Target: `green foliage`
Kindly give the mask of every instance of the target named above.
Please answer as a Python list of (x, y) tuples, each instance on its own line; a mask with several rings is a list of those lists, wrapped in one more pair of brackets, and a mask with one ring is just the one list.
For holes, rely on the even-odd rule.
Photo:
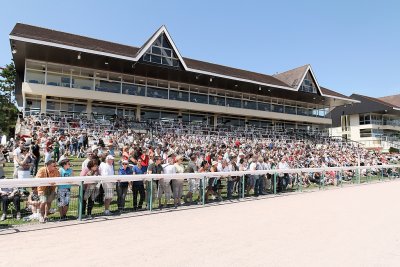
[(392, 147), (389, 148), (389, 153), (399, 153), (399, 149)]
[(9, 135), (10, 130), (15, 126), (18, 115), (18, 110), (15, 104), (15, 88), (16, 72), (15, 67), (13, 62), (12, 62), (1, 69), (0, 76), (0, 134), (4, 134)]

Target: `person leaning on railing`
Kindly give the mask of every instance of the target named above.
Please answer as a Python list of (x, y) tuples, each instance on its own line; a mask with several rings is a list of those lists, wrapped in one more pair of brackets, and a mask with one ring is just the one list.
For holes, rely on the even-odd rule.
[[(55, 186), (39, 186), (38, 188), (38, 192), (40, 199), (40, 205), (41, 215), (39, 220), (42, 224), (43, 223), (48, 219), (48, 215), (51, 204), (55, 197)], [(39, 169), (36, 178), (45, 178), (60, 177), (60, 173), (57, 169), (57, 165), (55, 161), (51, 160), (50, 160), (45, 163), (45, 166)]]
[[(118, 210), (121, 214), (124, 210), (125, 208), (125, 201), (128, 189), (128, 186), (129, 182), (125, 181), (123, 182), (117, 182), (117, 188), (116, 186), (117, 192), (117, 198)], [(127, 160), (122, 160), (122, 165), (118, 171), (119, 176), (120, 175), (133, 175), (133, 171), (129, 165), (129, 161)]]
[[(86, 184), (84, 188), (83, 197), (82, 215), (86, 214), (89, 219), (93, 218), (92, 217), (92, 210), (94, 205), (94, 201), (98, 195), (99, 193), (100, 183), (93, 182), (95, 183)], [(80, 176), (99, 176), (99, 173), (98, 168), (100, 164), (100, 160), (96, 157), (94, 157), (87, 163), (87, 167), (83, 168), (80, 174)], [(86, 210), (86, 206), (87, 208), (87, 213)]]

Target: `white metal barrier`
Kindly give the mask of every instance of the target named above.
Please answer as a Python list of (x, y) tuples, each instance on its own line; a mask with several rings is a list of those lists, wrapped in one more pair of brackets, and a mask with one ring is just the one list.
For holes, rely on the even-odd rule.
[(267, 174), (290, 173), (306, 173), (338, 171), (354, 170), (373, 169), (383, 170), (384, 169), (393, 169), (400, 168), (400, 164), (396, 164), (394, 165), (385, 165), (363, 166), (339, 167), (311, 168), (285, 169), (286, 170), (275, 169), (269, 170), (247, 171), (221, 172), (190, 173), (170, 174), (154, 174), (132, 175), (93, 176), (81, 176), (69, 177), (47, 178), (37, 178), (15, 179), (4, 179), (0, 180), (0, 188), (19, 187), (35, 187), (40, 186), (69, 185), (81, 185), (81, 183), (88, 184), (98, 182), (100, 181), (105, 182), (139, 181), (159, 180), (163, 178), (170, 179), (191, 179), (223, 177), (232, 176), (234, 177), (246, 175), (260, 175)]

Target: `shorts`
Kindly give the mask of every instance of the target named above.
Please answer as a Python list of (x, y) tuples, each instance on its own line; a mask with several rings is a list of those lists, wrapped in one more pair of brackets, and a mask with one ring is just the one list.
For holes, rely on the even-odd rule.
[(114, 194), (114, 187), (115, 187), (114, 183), (108, 182), (104, 183), (103, 181), (102, 185), (104, 190), (104, 199), (112, 199)]
[(62, 188), (64, 189), (59, 189), (57, 193), (57, 203), (58, 207), (61, 207), (68, 206), (70, 201), (70, 189), (66, 188)]
[(42, 203), (51, 203), (55, 198), (55, 192), (53, 191), (49, 194), (41, 195), (39, 196), (41, 204)]
[(99, 187), (97, 187), (97, 184), (88, 184), (86, 188), (84, 194), (84, 200), (86, 200), (86, 201), (90, 198), (94, 201), (98, 195), (99, 193)]

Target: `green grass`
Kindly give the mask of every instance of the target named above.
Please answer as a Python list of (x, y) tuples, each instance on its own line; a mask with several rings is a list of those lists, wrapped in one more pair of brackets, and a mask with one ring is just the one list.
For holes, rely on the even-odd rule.
[[(78, 204), (79, 186), (73, 186), (71, 190), (71, 196), (69, 210), (67, 215), (69, 219), (76, 219), (78, 216)], [(294, 185), (293, 188), (287, 190), (287, 192), (293, 192), (300, 191), (304, 192), (321, 189), (328, 189), (334, 187), (331, 185), (317, 185), (313, 184), (308, 187), (303, 187), (299, 185)], [(10, 218), (0, 223), (0, 228), (20, 225), (30, 223), (37, 223), (37, 221), (31, 222), (26, 222), (22, 220), (18, 220)], [(84, 159), (80, 159), (72, 158), (71, 161), (73, 165), (74, 174), (78, 176), (81, 170), (81, 165)], [(376, 181), (382, 179), (382, 176), (367, 176), (369, 177), (360, 176), (360, 183), (364, 183)], [(125, 209), (129, 212), (133, 210), (133, 204), (132, 193), (127, 193)], [(95, 216), (103, 213), (104, 209), (104, 205), (95, 203), (92, 214)], [(55, 202), (54, 200), (51, 207), (57, 211), (48, 217), (51, 220), (58, 220), (59, 216), (58, 209)], [(5, 169), (7, 178), (12, 177), (13, 171), (13, 163), (7, 163)], [(117, 210), (116, 193), (114, 191), (114, 197), (110, 207), (112, 212)], [(337, 187), (345, 186), (349, 184), (354, 184), (358, 183), (358, 175), (352, 181), (344, 182)], [(21, 206), (22, 217), (29, 215), (30, 214), (22, 212), (26, 206), (25, 201), (22, 201)], [(224, 178), (223, 185), (222, 196), (226, 197), (226, 183)], [(152, 207), (156, 210), (158, 207), (158, 201), (154, 199)], [(184, 194), (188, 193), (188, 186), (186, 182), (184, 185)], [(198, 195), (194, 195), (193, 200), (197, 199)], [(385, 180), (390, 179), (387, 177), (383, 178)], [(162, 199), (162, 203), (164, 203), (164, 199)], [(115, 162), (118, 162), (118, 157)], [(142, 205), (145, 206), (146, 202)], [(43, 166), (43, 162), (42, 164), (39, 166)]]

